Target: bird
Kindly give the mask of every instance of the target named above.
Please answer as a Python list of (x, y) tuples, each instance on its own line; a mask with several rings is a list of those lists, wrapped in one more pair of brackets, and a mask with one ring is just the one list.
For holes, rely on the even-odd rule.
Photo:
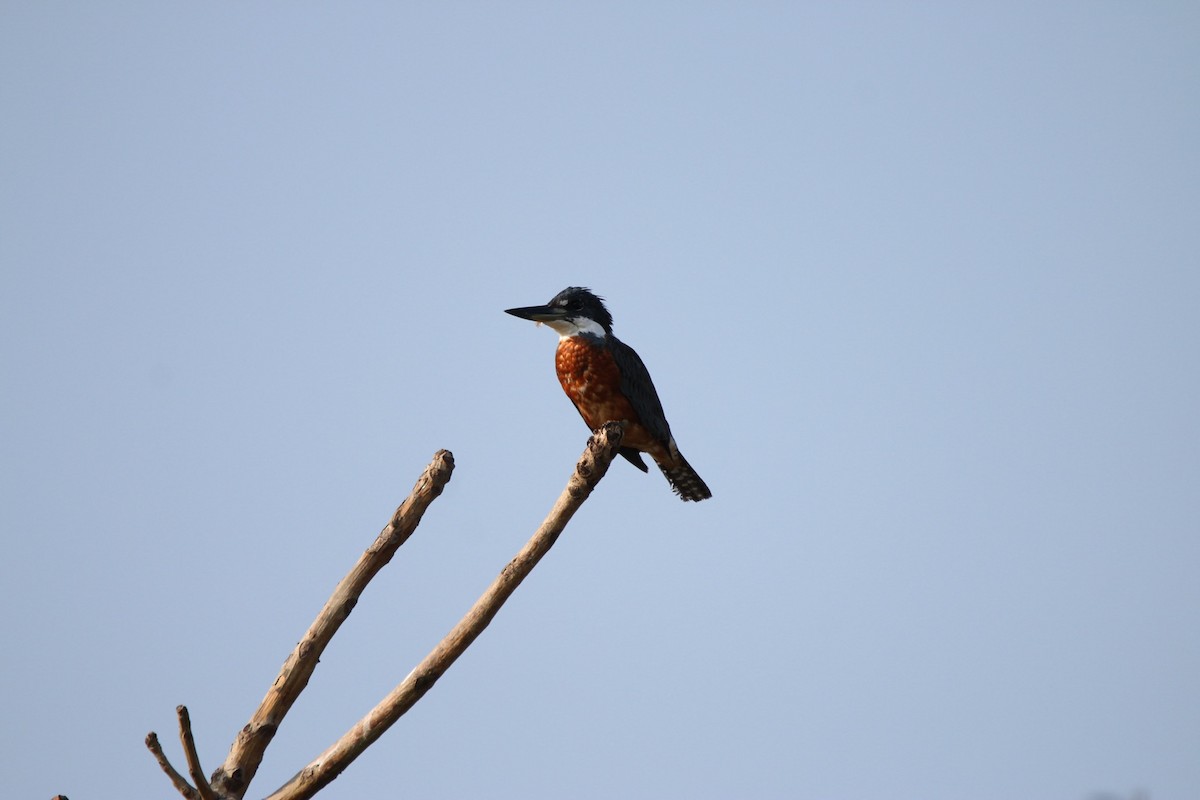
[(506, 309), (507, 314), (548, 326), (559, 334), (555, 363), (559, 382), (589, 428), (593, 430), (610, 421), (625, 421), (626, 427), (619, 454), (643, 472), (649, 472), (641, 453), (648, 453), (666, 477), (673, 491), (684, 501), (700, 501), (712, 497), (711, 491), (679, 451), (647, 368), (636, 352), (613, 334), (613, 319), (602, 299), (587, 288), (571, 286), (556, 294), (547, 304)]

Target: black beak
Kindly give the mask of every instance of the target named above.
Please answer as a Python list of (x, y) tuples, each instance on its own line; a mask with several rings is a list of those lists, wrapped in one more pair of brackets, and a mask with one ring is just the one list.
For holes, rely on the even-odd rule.
[(566, 315), (566, 310), (560, 307), (545, 305), (507, 309), (505, 313), (521, 318), (541, 323), (564, 319)]

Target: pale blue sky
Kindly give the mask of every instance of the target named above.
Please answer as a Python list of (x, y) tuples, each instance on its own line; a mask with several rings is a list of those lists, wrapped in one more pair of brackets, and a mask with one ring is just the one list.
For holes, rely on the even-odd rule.
[(171, 796), (141, 739), (156, 729), (180, 767), (173, 708), (189, 705), (206, 772), (218, 766), (296, 639), (439, 447), (453, 450), (459, 467), (417, 533), (366, 593), (277, 737), (248, 796), (265, 796), (321, 750), (409, 672), (525, 541), (559, 492), (588, 434), (553, 378), (554, 335), (501, 312), (583, 284), (608, 298), (618, 332), (649, 364), (680, 446), (716, 495), (698, 506), (677, 501), (662, 478), (618, 463), (531, 579), (443, 681), (321, 797), (801, 798), (810, 800), (1200, 798), (1200, 7), (1187, 3), (869, 4), (63, 4), (7, 2), (0, 7), (0, 486), (0, 598), (9, 612), (0, 662), (0, 796), (93, 798)]

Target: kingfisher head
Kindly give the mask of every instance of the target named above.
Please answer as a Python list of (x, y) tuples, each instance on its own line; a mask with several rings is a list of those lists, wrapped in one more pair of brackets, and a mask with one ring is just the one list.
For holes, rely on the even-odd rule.
[(588, 289), (580, 287), (568, 287), (557, 294), (545, 305), (507, 309), (505, 313), (548, 325), (564, 338), (583, 334), (603, 339), (612, 333), (612, 317), (604, 305), (602, 299)]

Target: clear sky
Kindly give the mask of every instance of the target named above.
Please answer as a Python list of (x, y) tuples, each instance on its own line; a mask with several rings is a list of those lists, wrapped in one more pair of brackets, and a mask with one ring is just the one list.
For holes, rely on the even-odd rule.
[(1193, 3), (300, 3), (4, 3), (0, 8), (0, 530), (0, 594), (7, 616), (0, 653), (0, 796), (165, 797), (173, 793), (141, 742), (154, 729), (181, 768), (173, 708), (189, 705), (205, 771), (214, 769), (333, 586), (375, 536), (438, 448), (453, 450), (458, 470), (416, 534), (367, 591), (278, 735), (248, 796), (264, 796), (310, 760), (406, 675), (528, 538), (562, 488), (588, 433), (553, 378), (553, 333), (502, 313), (581, 284), (608, 298), (618, 333), (650, 366), (679, 445), (716, 495), (700, 505), (678, 502), (662, 477), (617, 464), (534, 575), (436, 688), (323, 794), (323, 798), (801, 798), (805, 800), (1197, 799), (1200, 788), (1200, 7)]

